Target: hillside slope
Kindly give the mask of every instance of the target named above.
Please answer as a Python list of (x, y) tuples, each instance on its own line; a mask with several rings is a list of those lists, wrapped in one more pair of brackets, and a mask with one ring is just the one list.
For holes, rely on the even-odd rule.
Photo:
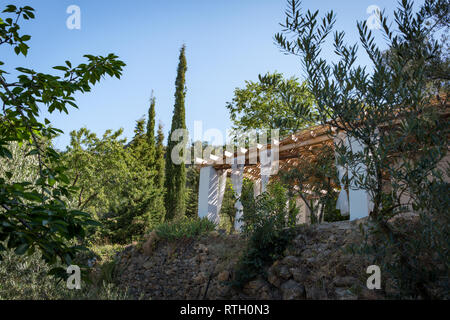
[(285, 256), (266, 269), (266, 274), (246, 284), (242, 290), (233, 289), (226, 283), (233, 278), (234, 267), (245, 248), (245, 241), (237, 235), (225, 235), (214, 231), (200, 239), (171, 242), (156, 239), (154, 235), (144, 246), (134, 245), (129, 246), (118, 255), (118, 282), (120, 287), (128, 289), (130, 294), (136, 298), (155, 299), (326, 299), (379, 299), (384, 297), (380, 290), (370, 290), (366, 288), (368, 262), (362, 256), (352, 254), (346, 249), (349, 245), (363, 241), (359, 229), (360, 221), (345, 221), (298, 227), (295, 238), (285, 252)]

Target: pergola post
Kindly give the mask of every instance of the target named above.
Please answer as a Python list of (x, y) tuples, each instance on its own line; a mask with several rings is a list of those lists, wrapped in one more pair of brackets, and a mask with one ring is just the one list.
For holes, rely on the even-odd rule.
[[(351, 184), (349, 188), (349, 202), (350, 220), (353, 220), (369, 216), (371, 205), (371, 200), (369, 195), (367, 191), (362, 189), (357, 188), (354, 184)], [(364, 148), (360, 141), (354, 138), (349, 137), (349, 145), (353, 153), (361, 152), (364, 151)], [(359, 163), (354, 170), (360, 175), (367, 175), (367, 168), (364, 163)], [(353, 175), (352, 170), (348, 170), (349, 179), (351, 179)]]
[(222, 203), (223, 195), (222, 188), (219, 188), (219, 182), (225, 183), (224, 179), (221, 176), (219, 180), (219, 175), (213, 166), (205, 166), (200, 169), (199, 193), (198, 202), (198, 216), (201, 218), (206, 216), (209, 220), (218, 225), (220, 221), (219, 211)]
[(254, 181), (253, 190), (254, 194), (254, 198), (258, 197), (261, 193), (261, 179), (259, 178)]
[[(347, 216), (350, 214), (349, 207), (349, 201), (348, 196), (343, 179), (344, 177), (346, 168), (338, 164), (337, 160), (338, 156), (337, 152), (335, 150), (335, 161), (336, 169), (338, 173), (338, 177), (341, 189), (336, 204), (336, 209), (340, 210), (342, 216)], [(346, 146), (346, 137), (342, 132), (336, 136), (334, 140), (335, 148), (342, 145)]]
[(231, 176), (233, 188), (235, 195), (238, 199), (235, 204), (236, 213), (235, 218), (235, 223), (234, 227), (236, 231), (241, 231), (243, 224), (241, 220), (243, 213), (243, 205), (239, 199), (241, 195), (242, 191), (243, 177), (244, 170), (245, 158), (236, 157), (238, 158), (233, 159), (232, 169)]
[(263, 149), (265, 150), (260, 151), (260, 175), (261, 183), (260, 192), (262, 193), (266, 191), (267, 184), (268, 184), (272, 169), (272, 154), (271, 150)]

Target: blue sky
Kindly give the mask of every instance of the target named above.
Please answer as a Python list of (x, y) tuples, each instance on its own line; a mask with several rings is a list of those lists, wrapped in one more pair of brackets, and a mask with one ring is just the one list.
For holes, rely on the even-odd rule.
[[(152, 89), (156, 98), (157, 119), (163, 122), (166, 135), (171, 123), (179, 48), (185, 42), (188, 67), (186, 78), (187, 93), (186, 100), (186, 121), (188, 129), (192, 132), (195, 119), (203, 121), (203, 130), (216, 128), (222, 131), (231, 127), (226, 102), (232, 100), (234, 88), (244, 86), (245, 80), (256, 80), (258, 75), (270, 71), (282, 72), (286, 77), (295, 76), (302, 79), (301, 63), (296, 57), (284, 55), (273, 42), (273, 35), (281, 30), (279, 23), (284, 20), (285, 0), (131, 0), (127, 1), (87, 0), (52, 0), (6, 1), (18, 5), (30, 5), (36, 9), (36, 19), (23, 23), (23, 32), (32, 36), (29, 53), (26, 58), (18, 57), (2, 48), (0, 54), (9, 72), (18, 66), (29, 67), (41, 72), (53, 72), (50, 67), (63, 64), (66, 59), (76, 63), (83, 63), (83, 54), (105, 55), (113, 51), (127, 64), (121, 80), (106, 78), (89, 93), (75, 96), (80, 109), (70, 109), (69, 115), (55, 113), (49, 116), (55, 126), (66, 132), (56, 140), (56, 146), (62, 149), (69, 143), (69, 131), (85, 126), (100, 135), (107, 129), (123, 128), (125, 137), (132, 137), (136, 120), (147, 113), (149, 99)], [(368, 19), (366, 9), (371, 5), (376, 5), (390, 13), (394, 10), (397, 1), (387, 0), (344, 0), (340, 1), (316, 0), (304, 0), (302, 7), (323, 12), (333, 9), (337, 15), (337, 29), (346, 31), (348, 43), (359, 41), (355, 21)], [(67, 7), (73, 4), (81, 8), (81, 30), (70, 30), (66, 27)], [(360, 64), (369, 66), (369, 59), (361, 52)], [(334, 54), (329, 46), (324, 52), (325, 57), (331, 59)]]

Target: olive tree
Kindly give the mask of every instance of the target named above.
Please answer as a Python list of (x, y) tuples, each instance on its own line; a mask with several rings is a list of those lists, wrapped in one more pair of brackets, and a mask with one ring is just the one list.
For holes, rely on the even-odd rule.
[[(387, 268), (395, 274), (398, 287), (409, 296), (433, 297), (433, 290), (426, 287), (433, 277), (448, 274), (448, 228), (449, 224), (448, 163), (445, 159), (448, 148), (448, 120), (441, 115), (446, 112), (448, 92), (429, 90), (430, 71), (429, 62), (437, 57), (445, 45), (434, 39), (433, 33), (448, 20), (448, 15), (442, 14), (442, 1), (427, 0), (418, 12), (413, 12), (413, 2), (405, 0), (400, 1), (392, 24), (384, 11), (380, 13), (381, 31), (389, 49), (389, 58), (387, 62), (385, 53), (381, 50), (365, 21), (357, 23), (361, 45), (371, 61), (371, 67), (357, 65), (358, 44), (346, 44), (344, 31), (333, 32), (336, 16), (332, 10), (319, 19), (319, 11), (300, 10), (300, 0), (289, 1), (282, 33), (275, 34), (275, 39), (282, 50), (300, 57), (309, 87), (315, 99), (322, 122), (330, 124), (348, 135), (354, 143), (359, 143), (363, 146), (362, 151), (354, 152), (351, 147), (342, 145), (337, 148), (339, 164), (347, 165), (352, 177), (348, 182), (352, 187), (367, 190), (373, 200), (373, 209), (370, 215), (386, 240), (375, 249), (379, 257), (388, 252), (394, 259)], [(420, 213), (420, 226), (406, 236), (395, 231), (389, 222), (392, 217), (403, 211), (412, 211)], [(337, 62), (329, 62), (322, 57), (321, 50), (331, 34)], [(428, 264), (417, 258), (421, 255), (430, 255)], [(448, 89), (448, 80), (441, 77), (441, 82), (447, 82)], [(368, 172), (360, 171), (365, 166)], [(433, 17), (438, 20), (430, 23)]]

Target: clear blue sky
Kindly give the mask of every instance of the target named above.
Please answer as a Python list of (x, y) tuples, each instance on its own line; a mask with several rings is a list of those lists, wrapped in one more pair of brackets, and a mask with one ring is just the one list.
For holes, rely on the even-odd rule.
[[(179, 50), (182, 44), (186, 44), (188, 69), (186, 76), (187, 93), (186, 100), (186, 124), (191, 133), (195, 120), (203, 120), (203, 130), (216, 127), (224, 132), (231, 124), (225, 104), (232, 99), (234, 88), (243, 86), (245, 80), (256, 80), (258, 74), (276, 70), (290, 76), (302, 77), (299, 59), (282, 54), (273, 42), (273, 35), (281, 29), (278, 23), (284, 21), (285, 0), (131, 0), (127, 1), (87, 0), (52, 0), (14, 1), (5, 1), (19, 5), (30, 5), (36, 9), (36, 19), (23, 23), (24, 31), (32, 36), (30, 43), (31, 49), (27, 58), (18, 57), (1, 49), (0, 54), (9, 71), (18, 66), (31, 67), (40, 72), (53, 72), (50, 67), (63, 64), (66, 59), (81, 64), (83, 54), (105, 55), (112, 52), (118, 55), (127, 65), (120, 80), (107, 78), (93, 88), (92, 92), (76, 96), (79, 109), (70, 109), (69, 114), (54, 114), (49, 117), (56, 127), (64, 130), (65, 134), (57, 139), (56, 146), (63, 149), (69, 141), (68, 133), (72, 130), (85, 126), (100, 135), (107, 129), (124, 128), (124, 135), (129, 138), (133, 136), (135, 121), (147, 112), (149, 99), (152, 89), (156, 97), (157, 120), (163, 121), (166, 136), (170, 128), (174, 99), (175, 81)], [(346, 31), (348, 42), (359, 41), (355, 21), (368, 19), (367, 6), (376, 5), (392, 14), (396, 1), (389, 0), (343, 0), (339, 1), (319, 0), (303, 0), (303, 7), (324, 13), (332, 8), (337, 14), (337, 29)], [(81, 30), (69, 30), (66, 26), (66, 8), (73, 3), (81, 8)], [(361, 53), (360, 64), (369, 64), (367, 57)], [(333, 54), (331, 48), (324, 52), (325, 57), (332, 58)]]

